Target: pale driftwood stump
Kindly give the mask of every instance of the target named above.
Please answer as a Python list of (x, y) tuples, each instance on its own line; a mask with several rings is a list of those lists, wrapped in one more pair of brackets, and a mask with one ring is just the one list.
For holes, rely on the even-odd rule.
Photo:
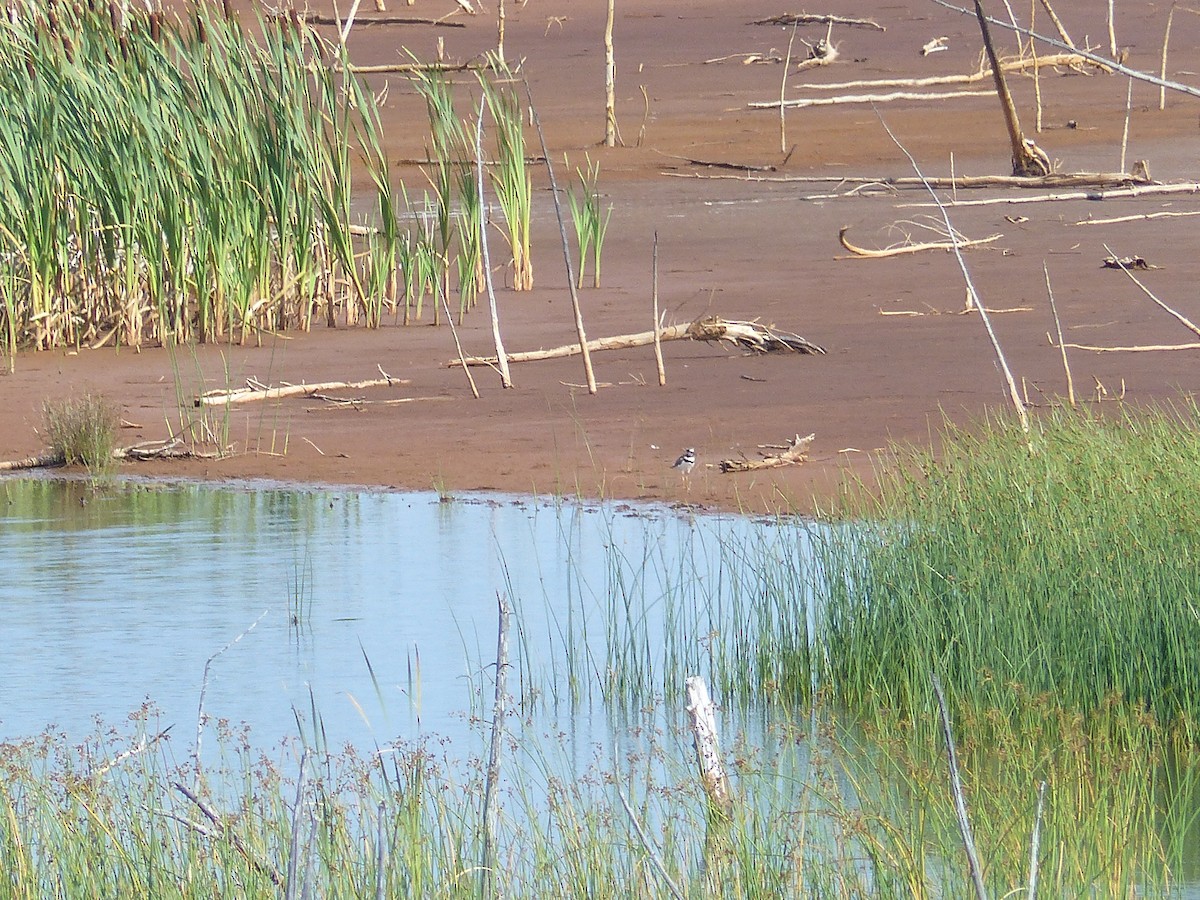
[(745, 458), (722, 460), (719, 464), (720, 471), (724, 473), (743, 472), (799, 464), (807, 460), (807, 450), (815, 438), (815, 432), (803, 437), (798, 434), (778, 453), (763, 453), (761, 459), (751, 460)]
[(711, 700), (705, 680), (699, 676), (691, 676), (686, 679), (686, 688), (688, 703), (686, 710), (693, 733), (696, 752), (703, 786), (709, 799), (723, 810), (727, 810), (731, 802), (728, 780), (720, 749), (715, 714), (715, 705)]

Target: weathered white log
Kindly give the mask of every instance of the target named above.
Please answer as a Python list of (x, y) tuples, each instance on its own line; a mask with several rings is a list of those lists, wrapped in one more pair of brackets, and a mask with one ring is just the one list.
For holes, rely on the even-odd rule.
[(715, 705), (711, 700), (705, 680), (699, 676), (689, 676), (686, 681), (688, 703), (686, 710), (693, 733), (696, 752), (703, 786), (710, 800), (722, 809), (727, 809), (731, 801), (728, 780), (720, 749), (715, 713)]
[(803, 437), (798, 434), (788, 441), (788, 445), (779, 452), (770, 454), (764, 454), (760, 460), (739, 459), (722, 460), (719, 464), (720, 471), (724, 473), (742, 472), (800, 464), (807, 460), (807, 451), (815, 439), (815, 432)]
[(359, 389), (371, 387), (401, 385), (410, 383), (409, 379), (387, 377), (354, 382), (345, 382), (339, 381), (309, 384), (291, 385), (263, 389), (243, 388), (228, 390), (217, 390), (206, 392), (194, 400), (195, 407), (243, 403), (284, 398), (294, 396), (307, 396), (331, 390), (344, 389)]

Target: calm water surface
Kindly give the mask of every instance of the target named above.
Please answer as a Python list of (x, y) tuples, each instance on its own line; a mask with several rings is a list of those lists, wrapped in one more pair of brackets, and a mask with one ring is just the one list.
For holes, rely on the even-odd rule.
[(672, 571), (715, 585), (730, 574), (716, 549), (719, 541), (773, 532), (773, 526), (735, 517), (684, 516), (663, 508), (539, 503), (534, 501), (469, 497), (441, 503), (437, 494), (124, 482), (97, 493), (78, 481), (25, 479), (0, 482), (0, 739), (32, 735), (50, 726), (81, 737), (94, 730), (96, 717), (117, 724), (149, 699), (183, 735), (194, 731), (206, 662), (239, 635), (243, 637), (212, 660), (204, 706), (208, 716), (251, 725), (255, 743), (273, 743), (320, 719), (331, 747), (346, 741), (368, 746), (434, 734), (453, 737), (467, 729), (469, 716), (491, 706), (497, 591), (519, 604), (512, 654), (531, 675), (545, 664), (543, 698), (557, 691), (551, 656), (562, 647), (568, 604), (585, 611), (600, 605), (614, 578), (613, 558), (640, 561), (641, 590), (668, 590)]

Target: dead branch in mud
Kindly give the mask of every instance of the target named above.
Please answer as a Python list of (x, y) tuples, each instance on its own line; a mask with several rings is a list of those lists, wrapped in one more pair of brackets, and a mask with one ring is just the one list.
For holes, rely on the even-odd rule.
[(1046, 153), (1031, 140), (1025, 138), (1020, 126), (1015, 104), (1009, 91), (1003, 68), (992, 40), (987, 19), (982, 9), (981, 0), (973, 0), (984, 45), (990, 64), (997, 95), (1001, 103), (1012, 151), (1012, 174), (1016, 176), (1043, 176), (1050, 173), (1052, 166)]
[[(1130, 266), (1125, 259), (1114, 256), (1109, 256), (1116, 264), (1148, 298), (1194, 334), (1200, 335), (1200, 326), (1198, 326), (1185, 316), (1165, 303), (1134, 275), (1130, 268), (1142, 268), (1138, 266)], [(1105, 244), (1103, 248), (1112, 255), (1112, 250)], [(1143, 267), (1148, 268), (1145, 264), (1142, 259)]]
[(61, 452), (52, 451), (15, 460), (0, 461), (0, 472), (7, 472), (41, 468), (53, 468), (65, 465), (65, 455)]
[(989, 244), (1003, 237), (1003, 234), (997, 233), (983, 239), (964, 239), (916, 243), (897, 246), (881, 249), (871, 249), (859, 247), (850, 243), (846, 236), (850, 226), (843, 226), (839, 232), (839, 240), (842, 245), (853, 256), (847, 257), (835, 257), (839, 259), (862, 258), (884, 258), (921, 252), (929, 250), (939, 250), (952, 251), (957, 247), (961, 249)]
[(1150, 220), (1162, 218), (1180, 218), (1200, 215), (1200, 209), (1191, 211), (1163, 211), (1098, 219), (1085, 219), (1072, 223), (1077, 226), (1102, 225), (1125, 223), (1135, 221)]
[[(112, 452), (112, 459), (143, 461), (156, 459), (219, 458), (220, 454), (203, 452), (184, 446), (181, 438), (176, 437), (165, 441), (149, 441), (123, 448), (115, 448)], [(47, 452), (15, 460), (0, 461), (0, 472), (7, 472), (46, 468), (63, 467), (66, 463), (64, 453), (56, 451)]]
[(800, 14), (784, 14), (751, 22), (752, 25), (783, 26), (819, 24), (831, 25), (835, 24), (856, 27), (864, 27), (879, 31), (886, 32), (886, 27), (872, 20), (845, 17), (826, 14)]
[[(946, 205), (953, 207), (961, 207), (1006, 204), (1012, 204), (1082, 200), (1101, 201), (1103, 200), (1169, 194), (1191, 194), (1200, 193), (1200, 182), (1171, 184), (1149, 184), (1120, 189), (1036, 195), (1031, 197), (1000, 197), (977, 200), (953, 201)], [(917, 203), (913, 204), (903, 204), (898, 208), (927, 208), (935, 205), (928, 203)]]
[[(1200, 97), (1200, 88), (1173, 81), (1131, 68), (1119, 61), (1105, 58), (1073, 45), (1013, 24), (984, 16), (990, 25), (997, 25), (1061, 50), (1073, 52), (1093, 62), (1107, 66), (1114, 71), (1157, 86), (1195, 97)], [(966, 15), (975, 15), (972, 11), (941, 0), (931, 0), (936, 4), (950, 10)]]
[[(710, 315), (687, 324), (679, 324), (648, 331), (590, 340), (586, 345), (589, 351), (635, 348), (654, 344), (656, 332), (659, 341), (680, 340), (684, 339), (711, 342), (727, 342), (743, 350), (759, 353), (789, 351), (804, 354), (826, 354), (823, 348), (794, 333), (780, 331), (756, 322), (728, 321)], [(579, 343), (549, 349), (509, 353), (509, 363), (536, 361), (574, 356), (581, 352)], [(496, 357), (467, 357), (464, 363), (469, 366), (496, 365)], [(447, 361), (447, 367), (462, 365), (458, 359)]]
[(815, 432), (803, 437), (797, 433), (784, 448), (776, 447), (777, 452), (765, 453), (760, 450), (761, 459), (751, 460), (744, 457), (737, 459), (728, 459), (720, 461), (719, 468), (722, 473), (744, 472), (800, 464), (807, 460), (807, 451), (815, 439)]
[[(917, 88), (963, 84), (974, 84), (992, 77), (992, 71), (989, 65), (983, 65), (973, 73), (915, 78), (899, 78), (864, 80), (835, 83), (804, 83), (796, 85), (801, 90), (826, 91), (894, 88)], [(1075, 70), (1082, 70), (1084, 66), (1091, 66), (1110, 75), (1113, 71), (1109, 65), (1092, 60), (1075, 53), (1064, 53), (1035, 58), (1011, 59), (1001, 63), (1004, 72), (1019, 74), (1029, 70), (1066, 67)]]
[[(847, 95), (825, 98), (807, 98), (788, 100), (782, 104), (788, 108), (803, 108), (851, 104), (876, 104), (902, 100), (919, 101), (991, 96), (993, 91), (965, 91), (933, 92), (929, 93), (898, 91), (883, 94)], [(776, 109), (781, 105), (780, 100), (754, 101), (747, 104), (748, 109)]]
[[(472, 60), (462, 63), (400, 63), (365, 65), (352, 65), (348, 67), (348, 71), (353, 74), (398, 73), (439, 73), (483, 70), (489, 67), (486, 62)], [(342, 71), (341, 67), (337, 66), (334, 71)]]
[(295, 396), (309, 396), (331, 390), (344, 389), (359, 389), (372, 387), (402, 385), (410, 383), (410, 379), (400, 379), (387, 376), (382, 378), (353, 382), (336, 381), (310, 384), (288, 385), (277, 387), (262, 387), (255, 382), (246, 387), (228, 390), (222, 389), (205, 392), (194, 399), (194, 407), (229, 404), (236, 404), (285, 398)]
[(1100, 353), (1105, 352), (1152, 352), (1167, 351), (1200, 350), (1200, 343), (1193, 343), (1166, 345), (1103, 346), (1088, 345), (1073, 343), (1068, 343), (1061, 345), (1067, 348), (1076, 349)]
[[(1016, 187), (1026, 189), (1081, 186), (1098, 187), (1113, 187), (1125, 185), (1152, 185), (1157, 183), (1142, 175), (1118, 173), (1080, 173), (1052, 173), (1039, 178), (1032, 178), (1008, 175), (930, 177), (925, 180), (934, 188), (956, 190), (1001, 187)], [(774, 183), (801, 183), (868, 186), (878, 186), (882, 188), (924, 188), (922, 181), (914, 177), (868, 176), (753, 176), (713, 175), (664, 171), (660, 174), (669, 177), (681, 177), (711, 180), (733, 180)], [(1091, 195), (1081, 195), (1076, 198), (1086, 198)]]
[[(440, 19), (415, 17), (389, 16), (376, 16), (378, 17), (356, 18), (353, 23), (358, 26), (381, 25), (416, 25), (453, 28), (466, 28), (465, 23)], [(268, 19), (289, 20), (294, 16), (297, 21), (310, 26), (333, 26), (342, 27), (345, 21), (339, 17), (297, 11), (286, 15), (281, 14), (268, 17)]]

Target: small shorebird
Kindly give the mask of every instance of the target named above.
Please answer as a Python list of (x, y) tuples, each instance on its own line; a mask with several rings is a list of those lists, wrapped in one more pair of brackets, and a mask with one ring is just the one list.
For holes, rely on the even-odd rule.
[(679, 471), (684, 476), (688, 476), (695, 466), (696, 462), (696, 454), (694, 448), (687, 448), (682, 455), (680, 455), (671, 468)]

